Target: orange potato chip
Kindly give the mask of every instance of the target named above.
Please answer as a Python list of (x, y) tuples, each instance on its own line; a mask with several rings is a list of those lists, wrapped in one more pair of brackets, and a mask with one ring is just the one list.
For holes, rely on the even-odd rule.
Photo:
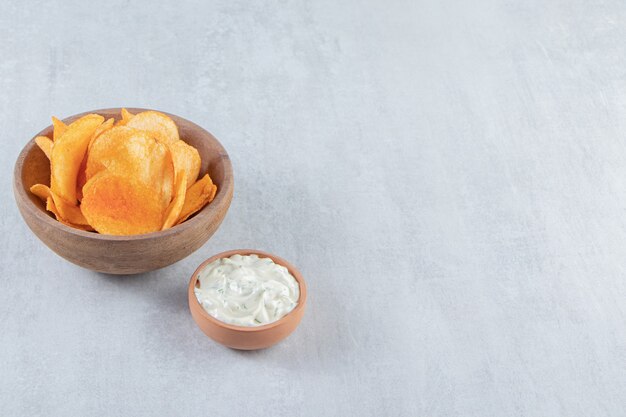
[[(113, 118), (109, 118), (97, 128), (92, 137), (89, 144), (90, 145), (95, 139), (96, 138), (106, 131), (110, 129), (114, 126), (115, 119)], [(90, 146), (89, 145), (88, 149), (90, 148)]]
[(167, 155), (164, 162), (165, 165), (162, 173), (163, 179), (161, 191), (162, 193), (162, 199), (165, 208), (171, 202), (174, 196), (175, 174), (173, 162), (171, 152), (167, 148)]
[(52, 212), (59, 221), (61, 221), (62, 220), (60, 215), (54, 204), (52, 197), (50, 196), (45, 199), (46, 203), (46, 210)]
[(55, 215), (72, 224), (79, 225), (88, 225), (87, 221), (83, 215), (79, 207), (74, 205), (69, 204), (56, 194), (48, 187), (42, 184), (35, 184), (30, 189), (31, 192), (43, 200), (47, 200), (48, 198), (52, 198), (55, 208), (56, 208)]
[(171, 154), (167, 146), (157, 141), (145, 132), (124, 126), (115, 126), (94, 139), (88, 154), (86, 170), (86, 177), (87, 181), (103, 170), (111, 171), (117, 175), (131, 178), (153, 189), (153, 192), (158, 194), (161, 199), (164, 211), (172, 199), (174, 184), (174, 171)]
[(176, 193), (173, 200), (168, 207), (165, 216), (165, 220), (161, 230), (165, 230), (172, 227), (176, 222), (179, 216), (185, 201), (185, 196), (187, 188), (186, 184), (187, 178), (184, 172), (178, 172), (176, 176)]
[(30, 191), (42, 200), (46, 200), (50, 195), (50, 191), (49, 187), (43, 184), (36, 184), (30, 187)]
[(86, 166), (87, 162), (88, 154), (86, 153), (82, 161), (77, 175), (76, 188), (76, 195), (78, 201), (82, 201), (82, 195), (83, 197), (82, 189), (86, 183), (87, 180), (86, 175)]
[(53, 192), (65, 200), (68, 204), (76, 204), (77, 200), (76, 195), (76, 187), (78, 172), (89, 143), (93, 134), (105, 119), (101, 115), (91, 114), (82, 117), (68, 126), (66, 131), (56, 141), (52, 149), (51, 160), (51, 188)]
[(53, 141), (49, 138), (45, 136), (36, 136), (35, 141), (38, 146), (45, 154), (48, 158), (49, 160), (51, 157), (52, 149), (53, 145)]
[(131, 177), (121, 176), (109, 171), (103, 171), (89, 180), (83, 189), (84, 196), (81, 206), (83, 213), (93, 228), (101, 233), (116, 235), (129, 235), (153, 232), (160, 230), (163, 223), (163, 212), (162, 201), (153, 188)]
[(122, 121), (123, 119), (126, 123), (127, 122), (135, 116), (125, 108), (122, 108), (121, 113)]
[(121, 119), (116, 122), (115, 125), (118, 126), (123, 126), (127, 124), (127, 122), (135, 116), (125, 108), (122, 108), (121, 113), (120, 111)]
[(187, 178), (186, 183), (188, 187), (192, 186), (197, 180), (201, 166), (201, 160), (198, 150), (181, 140), (180, 140), (168, 145), (172, 155), (174, 169), (176, 173), (183, 171)]
[(158, 140), (163, 143), (170, 144), (175, 142), (180, 139), (177, 126), (171, 118), (162, 113), (154, 111), (146, 111), (134, 115), (130, 120), (125, 123), (126, 126), (145, 131), (154, 136)]
[(212, 180), (208, 174), (207, 174), (186, 190), (185, 200), (176, 224), (180, 224), (201, 209), (207, 204), (213, 200), (217, 190), (217, 186), (213, 184)]
[(213, 184), (212, 188), (209, 195), (207, 199), (207, 203), (211, 203), (215, 197), (215, 196), (217, 192), (217, 185), (215, 184)]
[(32, 185), (31, 192), (46, 202), (46, 209), (54, 214), (59, 222), (78, 229), (116, 235), (130, 235), (165, 230), (184, 221), (212, 201), (218, 189), (207, 174), (196, 182), (201, 166), (200, 155), (195, 148), (180, 140), (178, 129), (173, 120), (165, 114), (154, 111), (147, 111), (134, 115), (125, 109), (121, 109), (121, 119), (116, 123), (113, 117), (105, 121), (102, 116), (95, 114), (86, 115), (68, 125), (53, 116), (53, 140), (42, 135), (34, 140), (50, 160), (50, 187), (42, 184)]
[(67, 125), (64, 122), (53, 116), (52, 118), (53, 128), (53, 140), (56, 141), (59, 137), (63, 135), (67, 129)]
[(82, 201), (82, 189), (85, 184), (87, 180), (86, 173), (86, 167), (89, 150), (95, 138), (96, 138), (107, 130), (113, 127), (115, 119), (109, 118), (97, 128), (92, 137), (89, 143), (87, 151), (82, 161), (78, 172), (77, 179), (76, 193), (78, 201)]
[(88, 225), (80, 225), (71, 223), (62, 218), (59, 213), (55, 205), (52, 197), (48, 197), (46, 200), (46, 209), (54, 214), (58, 221), (70, 227), (86, 231), (95, 231), (92, 227)]

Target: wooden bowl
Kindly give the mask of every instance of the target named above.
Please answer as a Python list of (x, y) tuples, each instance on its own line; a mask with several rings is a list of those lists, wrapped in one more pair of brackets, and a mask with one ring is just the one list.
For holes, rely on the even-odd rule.
[[(48, 159), (35, 143), (34, 138), (28, 142), (15, 163), (13, 187), (18, 208), (26, 223), (36, 236), (52, 250), (70, 262), (91, 270), (112, 274), (134, 274), (161, 268), (181, 260), (202, 246), (215, 232), (224, 218), (232, 200), (233, 192), (233, 176), (231, 163), (228, 154), (216, 138), (201, 127), (183, 118), (168, 114), (177, 123), (181, 139), (198, 149), (202, 161), (201, 175), (208, 172), (218, 189), (215, 199), (193, 217), (169, 230), (130, 236), (115, 236), (83, 231), (66, 226), (59, 222), (46, 211), (43, 202), (29, 191), (31, 186), (38, 183), (50, 185), (50, 168)], [(64, 120), (67, 124), (88, 113), (96, 113), (108, 118), (120, 119), (120, 108), (96, 110), (72, 116)], [(51, 137), (53, 126), (49, 126), (37, 134)], [(147, 109), (130, 108), (131, 113), (140, 112)]]
[[(188, 300), (191, 314), (195, 322), (206, 335), (221, 344), (234, 349), (243, 350), (253, 350), (267, 348), (279, 342), (291, 334), (299, 324), (303, 316), (307, 297), (307, 291), (305, 282), (301, 274), (296, 268), (280, 257), (265, 252), (249, 249), (240, 249), (225, 252), (215, 255), (203, 262), (196, 270), (191, 277), (188, 289)], [(229, 257), (236, 254), (245, 255), (255, 254), (262, 258), (270, 258), (277, 264), (285, 266), (298, 282), (300, 294), (297, 306), (285, 316), (270, 324), (254, 327), (247, 327), (234, 325), (223, 322), (208, 314), (197, 300), (194, 290), (199, 273), (208, 264), (218, 259)]]

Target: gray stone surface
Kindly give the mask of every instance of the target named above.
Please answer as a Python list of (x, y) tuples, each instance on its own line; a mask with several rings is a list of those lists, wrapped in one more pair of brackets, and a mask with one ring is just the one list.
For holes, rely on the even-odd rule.
[[(112, 1), (95, 4), (76, 1), (1, 2), (0, 9), (0, 225), (1, 239), (0, 322), (0, 415), (117, 416), (172, 415), (295, 416), (625, 416), (626, 397), (626, 4), (621, 1), (351, 1), (185, 2)], [(229, 215), (213, 239), (192, 256), (166, 269), (134, 277), (110, 277), (78, 268), (57, 257), (34, 237), (20, 218), (11, 193), (12, 166), (22, 146), (55, 115), (63, 117), (90, 109), (126, 105), (162, 109), (191, 119), (214, 133), (232, 155), (237, 190)], [(309, 283), (310, 302), (302, 324), (288, 340), (267, 351), (241, 353), (218, 346), (199, 332), (188, 313), (185, 288), (192, 270), (216, 251), (249, 246), (277, 253), (299, 266)]]

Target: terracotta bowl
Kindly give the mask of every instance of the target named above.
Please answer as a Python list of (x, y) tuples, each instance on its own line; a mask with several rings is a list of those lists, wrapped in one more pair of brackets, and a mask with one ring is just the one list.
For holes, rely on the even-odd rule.
[[(231, 163), (226, 151), (214, 136), (196, 124), (175, 115), (168, 114), (177, 124), (181, 139), (198, 149), (202, 161), (201, 174), (208, 173), (219, 188), (214, 200), (194, 216), (181, 224), (165, 231), (131, 236), (114, 236), (82, 231), (61, 224), (45, 208), (43, 203), (29, 191), (31, 185), (39, 183), (50, 185), (50, 169), (48, 159), (35, 143), (34, 138), (28, 142), (20, 154), (15, 165), (13, 187), (17, 206), (27, 225), (40, 240), (60, 256), (73, 263), (91, 270), (112, 274), (134, 274), (161, 268), (181, 260), (202, 246), (218, 228), (225, 216), (233, 197), (233, 176)], [(120, 108), (96, 110), (72, 116), (64, 120), (66, 124), (88, 113), (97, 113), (107, 118), (112, 117), (120, 119)], [(37, 134), (51, 137), (53, 126), (49, 126)], [(130, 108), (134, 114), (148, 109)]]
[[(233, 250), (217, 254), (203, 262), (192, 275), (188, 289), (188, 300), (191, 314), (196, 323), (205, 334), (219, 343), (228, 347), (241, 350), (253, 350), (267, 348), (279, 342), (291, 334), (301, 321), (305, 308), (307, 295), (306, 284), (300, 272), (293, 266), (281, 258), (265, 252), (248, 249)], [(244, 327), (225, 323), (213, 317), (206, 312), (196, 298), (194, 291), (198, 275), (206, 265), (218, 259), (229, 257), (236, 254), (245, 255), (255, 254), (262, 258), (270, 258), (277, 264), (284, 266), (294, 277), (299, 285), (300, 294), (297, 306), (285, 316), (275, 322), (266, 325), (254, 327)]]

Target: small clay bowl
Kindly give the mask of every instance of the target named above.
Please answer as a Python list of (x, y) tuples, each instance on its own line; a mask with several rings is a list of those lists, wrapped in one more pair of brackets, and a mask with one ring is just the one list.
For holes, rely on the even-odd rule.
[[(287, 337), (293, 332), (300, 322), (304, 313), (307, 295), (306, 284), (300, 272), (292, 265), (280, 257), (265, 252), (248, 249), (240, 249), (225, 252), (215, 255), (203, 262), (192, 275), (188, 289), (188, 300), (191, 314), (196, 323), (205, 334), (222, 345), (239, 350), (251, 350), (262, 349), (272, 346)], [(194, 290), (198, 275), (206, 265), (220, 258), (227, 258), (235, 254), (246, 255), (256, 254), (261, 258), (270, 258), (277, 264), (285, 266), (298, 282), (300, 294), (297, 306), (290, 312), (280, 319), (270, 324), (254, 327), (247, 327), (234, 325), (223, 322), (213, 317), (206, 312), (196, 298)]]
[[(28, 142), (17, 159), (14, 170), (13, 189), (18, 208), (27, 225), (40, 240), (60, 256), (73, 263), (91, 270), (112, 274), (134, 274), (161, 268), (185, 258), (204, 244), (218, 228), (225, 216), (233, 197), (233, 176), (231, 162), (225, 150), (215, 137), (199, 126), (179, 116), (168, 114), (178, 126), (181, 139), (198, 149), (202, 162), (200, 176), (208, 173), (218, 188), (215, 199), (193, 217), (184, 222), (165, 231), (129, 236), (113, 236), (84, 231), (69, 227), (56, 220), (51, 213), (46, 211), (43, 202), (29, 191), (31, 186), (38, 183), (50, 185), (50, 163), (33, 139)], [(72, 116), (63, 121), (69, 123), (88, 113), (96, 113), (108, 118), (120, 119), (120, 108), (95, 110)], [(52, 136), (52, 126), (49, 126), (34, 136)], [(137, 113), (148, 109), (128, 108), (130, 112)]]

